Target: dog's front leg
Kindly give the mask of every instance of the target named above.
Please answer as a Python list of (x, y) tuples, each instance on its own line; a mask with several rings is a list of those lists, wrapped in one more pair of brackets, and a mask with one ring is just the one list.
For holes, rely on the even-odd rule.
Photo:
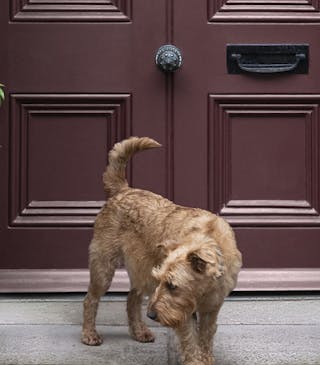
[(155, 339), (154, 335), (141, 318), (141, 307), (143, 296), (139, 291), (135, 289), (131, 289), (128, 295), (127, 306), (128, 321), (129, 327), (129, 331), (132, 337), (136, 340), (140, 342), (153, 342)]
[(204, 313), (200, 313), (199, 326), (199, 331), (198, 335), (199, 335), (198, 341), (202, 354), (203, 359), (204, 357), (204, 365), (214, 365), (215, 361), (214, 362), (213, 349), (213, 337), (217, 329), (217, 323), (216, 325), (218, 313), (220, 308), (218, 308), (212, 312)]
[(199, 345), (198, 340), (197, 321), (192, 317), (187, 321), (185, 322), (177, 328), (175, 330), (177, 336), (180, 342), (180, 347), (182, 363), (184, 365), (207, 365), (204, 358), (203, 359), (203, 354)]

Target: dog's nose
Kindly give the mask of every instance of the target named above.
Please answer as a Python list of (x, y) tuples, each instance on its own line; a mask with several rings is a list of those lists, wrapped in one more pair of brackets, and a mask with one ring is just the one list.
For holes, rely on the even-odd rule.
[(151, 319), (156, 321), (157, 319), (157, 313), (154, 311), (151, 310), (147, 312), (147, 316)]

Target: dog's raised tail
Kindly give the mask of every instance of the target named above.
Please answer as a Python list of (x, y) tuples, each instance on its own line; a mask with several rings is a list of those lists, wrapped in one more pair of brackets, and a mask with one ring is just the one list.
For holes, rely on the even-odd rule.
[(108, 195), (110, 197), (118, 193), (122, 189), (128, 186), (128, 184), (125, 175), (126, 166), (128, 161), (136, 152), (143, 150), (162, 146), (158, 142), (148, 137), (131, 137), (127, 139), (115, 144), (113, 148), (109, 153), (108, 158), (108, 164), (106, 169), (103, 175), (104, 188)]

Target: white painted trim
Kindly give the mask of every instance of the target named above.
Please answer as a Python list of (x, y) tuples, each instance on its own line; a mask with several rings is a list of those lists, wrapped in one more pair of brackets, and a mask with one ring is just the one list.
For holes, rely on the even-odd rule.
[[(86, 292), (89, 280), (89, 273), (87, 269), (53, 270), (38, 270), (34, 269), (26, 270), (0, 269), (0, 293), (19, 293), (62, 292)], [(240, 272), (236, 291), (291, 291), (298, 290), (311, 291), (320, 290), (320, 269), (244, 269)], [(109, 292), (127, 292), (129, 289), (129, 280), (126, 271), (122, 269), (117, 270)]]

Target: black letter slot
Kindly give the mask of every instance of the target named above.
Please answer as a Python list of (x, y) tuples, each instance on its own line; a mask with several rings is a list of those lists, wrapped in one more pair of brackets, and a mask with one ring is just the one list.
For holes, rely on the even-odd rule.
[(229, 44), (227, 47), (227, 66), (229, 74), (240, 74), (244, 73), (265, 74), (291, 73), (300, 74), (308, 74), (309, 56), (309, 45), (305, 44)]

